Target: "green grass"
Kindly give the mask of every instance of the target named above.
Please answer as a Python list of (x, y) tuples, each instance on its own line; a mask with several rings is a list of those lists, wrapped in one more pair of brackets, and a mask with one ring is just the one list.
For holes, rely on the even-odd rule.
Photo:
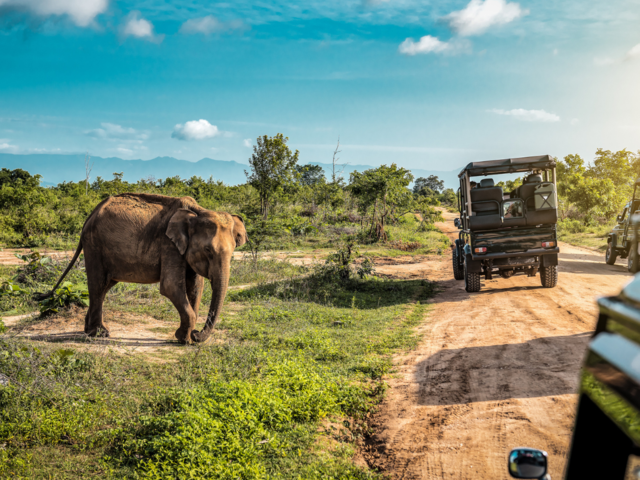
[[(374, 278), (340, 281), (322, 277), (281, 262), (258, 263), (264, 272), (257, 274), (248, 269), (235, 283), (259, 278), (257, 286), (229, 292), (225, 311), (234, 315), (225, 315), (209, 345), (170, 349), (165, 363), (102, 348), (89, 351), (33, 342), (0, 335), (0, 371), (11, 378), (11, 386), (0, 389), (0, 478), (257, 478), (378, 478), (379, 474), (353, 465), (353, 453), (366, 432), (366, 419), (385, 391), (383, 376), (392, 370), (391, 354), (416, 346), (415, 326), (422, 322), (429, 308), (426, 302), (434, 293), (434, 284), (426, 281), (393, 281)], [(109, 309), (148, 313), (159, 318), (178, 320), (174, 309), (154, 288), (142, 284), (114, 287), (107, 304)], [(327, 421), (340, 425), (340, 429), (321, 428)]]

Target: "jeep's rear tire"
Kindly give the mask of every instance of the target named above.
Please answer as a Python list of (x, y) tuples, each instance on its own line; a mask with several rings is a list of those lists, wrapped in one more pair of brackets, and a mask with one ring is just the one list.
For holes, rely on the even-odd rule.
[(617, 252), (613, 246), (613, 242), (608, 242), (608, 244), (605, 256), (605, 260), (606, 264), (610, 265), (614, 265), (616, 261), (617, 257)]
[(540, 267), (540, 277), (542, 286), (546, 288), (552, 288), (556, 286), (558, 278), (557, 270), (557, 266), (553, 265), (553, 266)]
[(467, 266), (466, 261), (464, 265), (464, 270), (465, 290), (468, 292), (479, 292), (481, 288), (480, 273), (478, 272), (469, 272)]
[(464, 267), (460, 263), (459, 249), (459, 245), (460, 241), (456, 239), (454, 246), (452, 250), (452, 260), (453, 272), (455, 280), (464, 280)]

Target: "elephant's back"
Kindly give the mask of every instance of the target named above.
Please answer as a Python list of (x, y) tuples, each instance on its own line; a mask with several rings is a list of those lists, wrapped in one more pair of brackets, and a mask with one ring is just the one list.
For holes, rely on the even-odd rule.
[(83, 243), (88, 247), (92, 244), (119, 256), (139, 259), (143, 257), (158, 257), (160, 247), (158, 243), (164, 236), (163, 225), (166, 225), (173, 206), (170, 202), (151, 202), (139, 195), (122, 195), (108, 198), (96, 208), (83, 229)]

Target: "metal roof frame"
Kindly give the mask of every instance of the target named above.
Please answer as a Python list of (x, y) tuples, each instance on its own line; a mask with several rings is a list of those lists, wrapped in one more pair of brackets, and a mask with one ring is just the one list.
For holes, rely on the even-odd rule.
[(467, 173), (469, 177), (482, 176), (493, 174), (504, 174), (524, 172), (535, 170), (544, 170), (556, 167), (555, 159), (549, 155), (544, 155), (540, 156), (536, 156), (474, 162), (472, 162), (462, 169), (458, 176), (460, 177)]

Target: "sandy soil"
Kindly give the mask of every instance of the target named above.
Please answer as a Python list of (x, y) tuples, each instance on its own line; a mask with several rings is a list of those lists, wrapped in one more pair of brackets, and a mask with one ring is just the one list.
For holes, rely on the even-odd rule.
[[(12, 248), (8, 249), (2, 249), (0, 252), (0, 265), (21, 265), (25, 263), (14, 255), (18, 254), (28, 254), (32, 252), (32, 249), (18, 248)], [(59, 251), (43, 249), (37, 249), (43, 255), (49, 256), (57, 260), (61, 260), (66, 258), (70, 260), (75, 252), (76, 251)]]
[[(393, 479), (474, 479), (478, 478), (507, 479), (506, 460), (509, 449), (523, 445), (546, 450), (550, 457), (551, 478), (561, 478), (569, 445), (575, 406), (579, 368), (588, 340), (596, 321), (595, 297), (616, 293), (630, 277), (623, 261), (613, 266), (605, 265), (603, 256), (586, 249), (561, 244), (558, 287), (551, 289), (541, 288), (539, 279), (524, 276), (484, 281), (481, 292), (470, 294), (464, 291), (464, 282), (453, 280), (450, 256), (434, 257), (423, 263), (399, 266), (398, 275), (420, 275), (439, 282), (441, 292), (434, 298), (434, 307), (419, 332), (424, 339), (418, 349), (396, 359), (400, 374), (390, 380), (390, 391), (373, 424), (376, 434), (368, 444), (368, 461), (386, 472)], [(457, 238), (457, 231), (452, 222), (454, 215), (444, 211), (446, 222), (437, 226), (452, 238)]]

